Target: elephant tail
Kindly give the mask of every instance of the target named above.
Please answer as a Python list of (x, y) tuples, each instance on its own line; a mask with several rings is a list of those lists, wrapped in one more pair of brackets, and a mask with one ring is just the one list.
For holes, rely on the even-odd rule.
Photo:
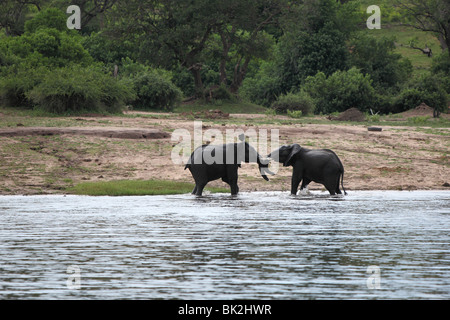
[(343, 184), (344, 176), (344, 170), (342, 170), (341, 175), (341, 186), (344, 192), (344, 195), (347, 195), (347, 193), (345, 189)]

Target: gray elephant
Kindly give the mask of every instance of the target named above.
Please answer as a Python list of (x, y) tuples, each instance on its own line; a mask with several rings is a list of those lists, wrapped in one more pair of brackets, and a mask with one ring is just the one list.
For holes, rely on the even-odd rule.
[(307, 187), (310, 182), (313, 181), (324, 185), (331, 195), (340, 194), (342, 193), (338, 186), (340, 182), (345, 195), (347, 194), (343, 185), (344, 168), (339, 158), (332, 150), (324, 149), (320, 149), (312, 150), (304, 148), (297, 144), (284, 145), (267, 156), (283, 164), (283, 166), (293, 166), (293, 171), (291, 185), (291, 194), (295, 195), (297, 191), (300, 182), (302, 181), (301, 190)]
[(185, 167), (189, 169), (195, 181), (195, 187), (191, 193), (201, 197), (204, 188), (208, 182), (221, 178), (225, 182), (230, 185), (232, 195), (236, 195), (239, 190), (237, 183), (238, 177), (238, 170), (242, 162), (256, 162), (259, 166), (260, 172), (263, 178), (268, 181), (267, 174), (274, 174), (268, 170), (269, 161), (263, 159), (254, 148), (244, 141), (245, 138), (243, 134), (238, 137), (242, 141), (238, 143), (232, 143), (220, 145), (203, 145), (195, 150), (191, 155)]

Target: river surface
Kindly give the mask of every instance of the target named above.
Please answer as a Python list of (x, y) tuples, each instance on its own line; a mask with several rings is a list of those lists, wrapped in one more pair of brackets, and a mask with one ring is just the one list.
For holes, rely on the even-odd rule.
[(223, 194), (208, 195), (199, 198), (187, 195), (126, 197), (50, 196), (0, 196), (0, 299), (280, 299), (450, 299), (450, 191), (354, 191), (343, 197), (332, 197), (320, 192), (293, 197), (286, 192), (261, 192), (243, 193), (236, 197)]

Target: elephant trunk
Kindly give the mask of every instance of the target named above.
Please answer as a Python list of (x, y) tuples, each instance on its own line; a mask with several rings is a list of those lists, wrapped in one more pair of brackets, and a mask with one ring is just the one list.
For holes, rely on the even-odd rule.
[(269, 167), (270, 159), (264, 159), (260, 156), (258, 155), (257, 161), (259, 168), (261, 176), (267, 181), (269, 181), (267, 174), (274, 175), (274, 173), (270, 171), (268, 167)]

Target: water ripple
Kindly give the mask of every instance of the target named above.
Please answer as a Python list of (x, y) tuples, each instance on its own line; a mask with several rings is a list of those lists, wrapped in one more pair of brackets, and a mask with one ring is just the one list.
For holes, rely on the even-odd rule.
[[(0, 299), (11, 299), (243, 299), (450, 299), (450, 192), (442, 191), (353, 191), (348, 196), (334, 198), (321, 193), (293, 197), (281, 192), (262, 192), (244, 193), (236, 197), (218, 194), (197, 198), (189, 195), (134, 197), (32, 196), (0, 196)], [(79, 270), (80, 289), (68, 287), (67, 281), (73, 275), (67, 272), (69, 266), (77, 266)], [(371, 289), (367, 282), (375, 275), (367, 272), (370, 265), (378, 268), (379, 289)]]

